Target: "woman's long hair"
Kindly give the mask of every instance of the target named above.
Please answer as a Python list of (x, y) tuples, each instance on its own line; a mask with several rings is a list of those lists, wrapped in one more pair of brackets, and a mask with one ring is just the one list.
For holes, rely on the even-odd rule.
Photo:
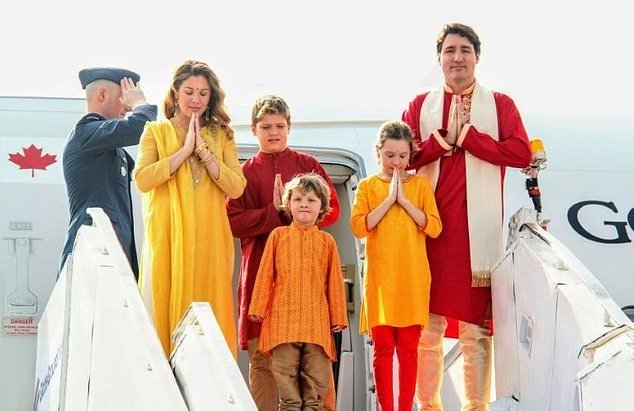
[(233, 138), (234, 132), (230, 124), (231, 120), (227, 108), (224, 103), (225, 97), (225, 92), (221, 87), (218, 77), (206, 63), (194, 60), (187, 60), (179, 66), (175, 70), (171, 84), (163, 103), (163, 112), (167, 119), (171, 118), (175, 115), (177, 107), (176, 93), (181, 86), (183, 82), (192, 76), (201, 76), (205, 78), (209, 84), (210, 88), (210, 99), (208, 105), (201, 118), (201, 126), (217, 125), (225, 129), (228, 137)]

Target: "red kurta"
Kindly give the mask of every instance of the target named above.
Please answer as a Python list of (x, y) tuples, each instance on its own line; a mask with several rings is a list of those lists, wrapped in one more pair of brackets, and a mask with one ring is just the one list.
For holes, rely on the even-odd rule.
[[(498, 124), (499, 141), (471, 127), (462, 143), (451, 156), (443, 156), (446, 151), (433, 136), (421, 143), (420, 128), (420, 110), (427, 93), (417, 96), (409, 105), (402, 118), (413, 130), (415, 141), (420, 142), (420, 150), (415, 153), (411, 162), (411, 167), (416, 169), (435, 160), (440, 158), (440, 172), (435, 192), (435, 196), (440, 216), (443, 223), (443, 231), (437, 239), (427, 238), (427, 252), (432, 278), (430, 300), (430, 312), (475, 324), (485, 325), (487, 319), (491, 319), (491, 287), (471, 287), (472, 276), (467, 212), (465, 150), (482, 160), (501, 166), (501, 183), (503, 185), (505, 166), (522, 168), (528, 166), (531, 156), (527, 135), (517, 108), (511, 98), (498, 92), (494, 92)], [(442, 125), (446, 129), (449, 115), (452, 93), (445, 92)], [(447, 334), (453, 336), (455, 328), (450, 326)]]
[(339, 217), (339, 202), (333, 185), (327, 173), (315, 158), (288, 148), (279, 153), (271, 154), (260, 152), (245, 162), (241, 168), (247, 181), (247, 185), (241, 197), (227, 202), (229, 220), (234, 237), (240, 238), (242, 253), (240, 275), (237, 293), (239, 311), (238, 324), (238, 341), (240, 349), (246, 350), (248, 340), (259, 337), (262, 324), (248, 320), (248, 311), (251, 301), (251, 297), (258, 269), (269, 233), (276, 227), (290, 224), (290, 220), (278, 212), (272, 204), (275, 174), (280, 174), (284, 183), (290, 181), (295, 175), (306, 172), (316, 172), (326, 179), (331, 189), (330, 205), (333, 209), (317, 226), (324, 227), (335, 223)]

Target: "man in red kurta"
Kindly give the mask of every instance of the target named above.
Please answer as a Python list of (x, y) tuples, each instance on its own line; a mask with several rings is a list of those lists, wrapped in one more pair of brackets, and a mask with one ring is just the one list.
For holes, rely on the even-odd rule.
[(502, 236), (503, 183), (505, 167), (523, 168), (529, 165), (531, 158), (527, 135), (516, 107), (509, 96), (486, 89), (476, 82), (474, 72), (480, 53), (480, 39), (470, 26), (455, 23), (444, 26), (437, 40), (437, 53), (446, 83), (439, 89), (416, 96), (401, 117), (412, 129), (420, 149), (413, 156), (409, 165), (429, 177), (435, 190), (436, 200), (444, 230), (437, 239), (428, 239), (427, 250), (431, 272), (430, 323), (422, 332), (419, 347), (419, 372), (416, 397), (420, 410), (442, 410), (440, 396), (443, 368), (442, 338), (444, 334), (459, 338), (464, 362), (466, 404), (463, 411), (488, 410), (491, 372), (491, 305), (490, 272), (503, 253)]
[(249, 382), (251, 391), (259, 411), (270, 411), (277, 410), (277, 389), (266, 358), (257, 349), (261, 323), (248, 320), (248, 312), (259, 266), (269, 233), (276, 227), (291, 224), (282, 207), (281, 196), (284, 190), (283, 183), (290, 181), (295, 175), (308, 172), (314, 172), (321, 175), (329, 185), (331, 194), (330, 203), (332, 210), (317, 226), (324, 227), (334, 224), (339, 219), (339, 202), (332, 182), (325, 170), (314, 157), (288, 148), (287, 141), (291, 123), (289, 107), (284, 100), (276, 96), (264, 96), (256, 101), (252, 110), (252, 131), (258, 140), (260, 151), (244, 163), (242, 168), (247, 184), (242, 196), (227, 203), (228, 215), (233, 234), (241, 240), (241, 263), (240, 276), (237, 293), (239, 313), (238, 326), (238, 347), (249, 352)]

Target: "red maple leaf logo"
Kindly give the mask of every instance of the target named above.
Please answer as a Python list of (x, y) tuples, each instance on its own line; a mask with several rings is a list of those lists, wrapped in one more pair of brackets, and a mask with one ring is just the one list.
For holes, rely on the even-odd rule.
[(17, 165), (22, 169), (32, 169), (32, 177), (34, 177), (34, 169), (45, 170), (50, 165), (56, 162), (56, 155), (46, 154), (42, 157), (42, 149), (36, 147), (33, 143), (27, 148), (22, 148), (24, 155), (17, 152), (13, 154), (9, 153), (9, 160)]

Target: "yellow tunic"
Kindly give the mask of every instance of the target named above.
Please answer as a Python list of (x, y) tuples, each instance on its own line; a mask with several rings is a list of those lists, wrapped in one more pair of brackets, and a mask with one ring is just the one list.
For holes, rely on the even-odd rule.
[(185, 139), (186, 131), (167, 120), (157, 122), (148, 123), (140, 141), (137, 165), (133, 175), (136, 184), (143, 194), (143, 211), (145, 238), (141, 260), (139, 285), (144, 299), (152, 314), (156, 329), (166, 354), (171, 353), (170, 335), (191, 302), (209, 301), (229, 347), (235, 355), (237, 351), (232, 280), (234, 261), (234, 244), (228, 220), (225, 203), (226, 197), (235, 198), (241, 195), (246, 184), (238, 160), (235, 140), (229, 139), (224, 130), (217, 126), (201, 128), (201, 135), (220, 162), (220, 175), (216, 181), (197, 161), (186, 160), (173, 175), (169, 174), (169, 157), (181, 147)]
[(366, 263), (364, 269), (364, 291), (361, 310), (360, 329), (361, 333), (371, 333), (372, 328), (378, 325), (387, 325), (397, 327), (405, 327), (418, 324), (423, 325), (428, 324), (429, 308), (429, 297), (431, 277), (426, 252), (425, 240), (427, 236), (435, 238), (441, 233), (442, 226), (433, 194), (427, 179), (419, 176), (412, 176), (403, 182), (404, 193), (413, 205), (424, 211), (427, 218), (426, 226), (421, 230), (401, 205), (393, 204), (373, 230), (367, 231), (366, 217), (373, 210), (388, 196), (390, 183), (375, 175), (360, 181), (356, 193), (350, 220), (353, 233), (359, 238), (367, 237), (366, 246)]

